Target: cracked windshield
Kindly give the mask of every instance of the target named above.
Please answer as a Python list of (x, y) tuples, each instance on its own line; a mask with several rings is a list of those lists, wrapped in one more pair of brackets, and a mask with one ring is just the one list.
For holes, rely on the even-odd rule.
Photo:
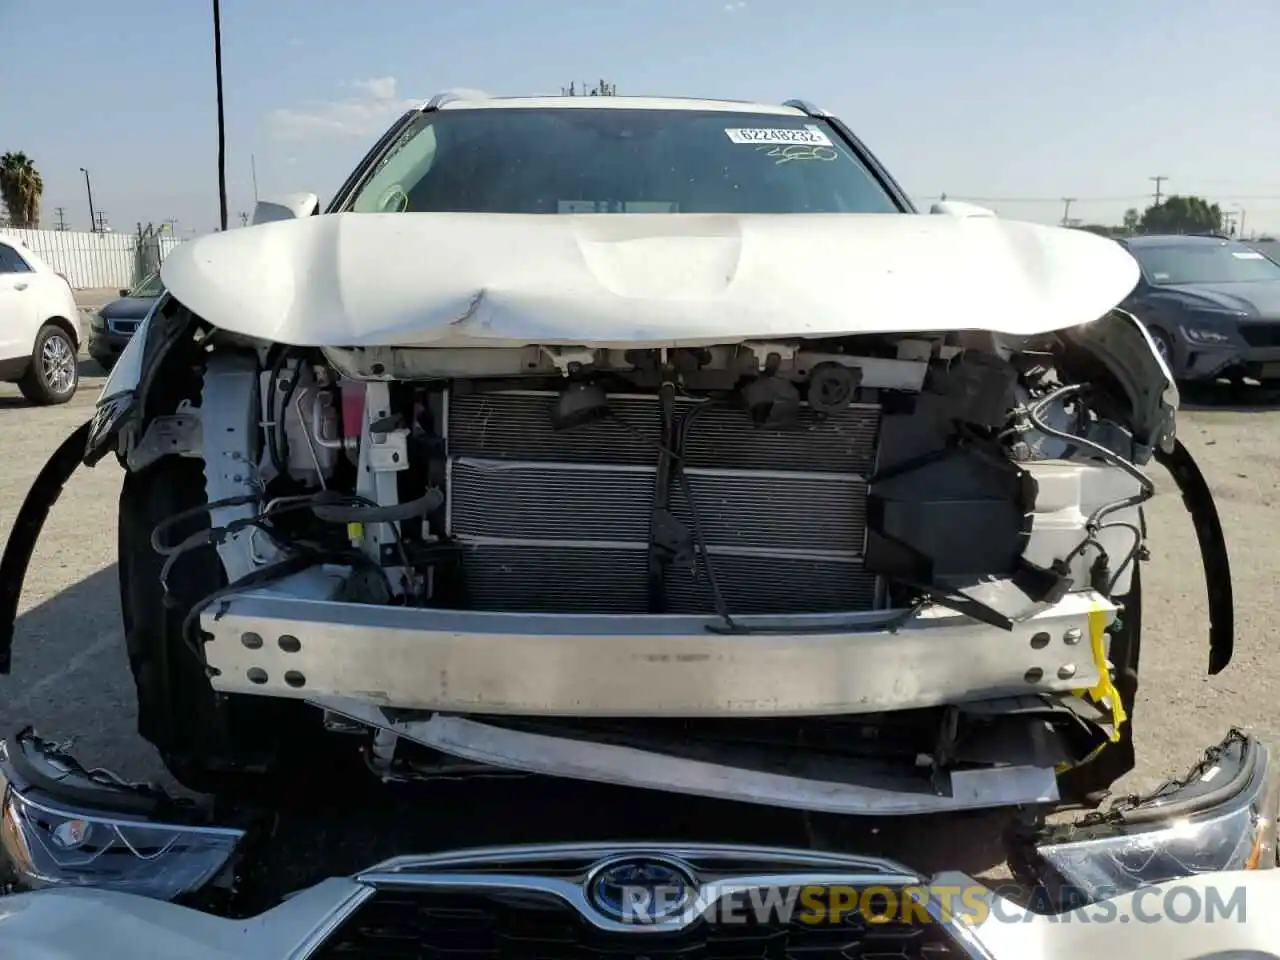
[(1056, 960), (1113, 952), (1165, 960), (1280, 956), (1280, 719), (1267, 692), (1280, 684), (1268, 626), (1280, 612), (1271, 535), (1280, 496), (1280, 194), (1273, 55), (1280, 5), (873, 2), (869, 0), (572, 0), (546, 9), (515, 0), (447, 5), (368, 0), (357, 10), (301, 0), (68, 0), (53, 10), (0, 3), (0, 510), (0, 957), (312, 960), (367, 958)]

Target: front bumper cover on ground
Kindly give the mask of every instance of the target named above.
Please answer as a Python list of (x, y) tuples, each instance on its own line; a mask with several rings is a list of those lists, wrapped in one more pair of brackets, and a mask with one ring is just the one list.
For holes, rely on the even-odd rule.
[[(25, 730), (8, 740), (0, 764), (3, 780), (3, 848), (21, 894), (8, 898), (0, 915), (0, 936), (11, 950), (72, 960), (108, 955), (143, 936), (152, 957), (313, 959), (343, 948), (343, 956), (374, 956), (387, 942), (428, 954), (446, 934), (454, 948), (491, 935), (493, 926), (518, 922), (523, 937), (572, 935), (575, 955), (637, 952), (656, 940), (695, 949), (715, 934), (813, 940), (813, 957), (838, 956), (846, 948), (897, 950), (896, 956), (927, 956), (926, 943), (945, 941), (953, 956), (1022, 960), (1083, 955), (1081, 936), (1097, 947), (1126, 939), (1134, 956), (1204, 957), (1212, 950), (1254, 949), (1280, 936), (1280, 924), (1265, 903), (1280, 892), (1275, 871), (1277, 773), (1264, 746), (1236, 731), (1208, 752), (1191, 776), (1107, 814), (1091, 815), (1070, 831), (1040, 835), (1038, 857), (1073, 875), (1070, 901), (1038, 899), (1039, 878), (1027, 889), (985, 886), (960, 872), (927, 876), (883, 858), (756, 846), (642, 841), (521, 845), (392, 858), (351, 876), (327, 879), (262, 912), (237, 920), (159, 901), (186, 900), (235, 873), (246, 833), (242, 826), (214, 826), (193, 810), (84, 768)], [(1114, 882), (1089, 885), (1087, 877), (1100, 871)], [(1126, 857), (1139, 835), (1146, 856)], [(755, 917), (754, 926), (724, 930), (745, 917)], [(1226, 906), (1222, 918), (1203, 908), (1215, 902)]]

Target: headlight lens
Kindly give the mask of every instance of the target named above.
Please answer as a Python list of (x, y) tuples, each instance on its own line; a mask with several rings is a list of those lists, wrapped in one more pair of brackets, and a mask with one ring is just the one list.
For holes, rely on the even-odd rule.
[(1182, 326), (1181, 330), (1185, 337), (1192, 342), (1206, 344), (1224, 344), (1230, 342), (1230, 337), (1219, 331), (1207, 328), (1191, 327)]
[[(0, 847), (8, 880), (22, 890), (55, 887), (94, 887), (168, 901), (201, 890), (230, 864), (246, 832), (235, 828), (156, 822), (136, 814), (111, 811), (107, 806), (68, 804), (26, 784), (9, 757), (11, 750), (26, 748), (10, 741), (0, 755)], [(102, 796), (98, 804), (110, 804), (115, 797), (137, 801), (128, 786), (90, 780), (82, 772), (63, 768), (58, 761), (37, 755), (37, 762), (60, 770), (71, 786)]]
[(106, 327), (106, 322), (99, 311), (94, 311), (90, 316), (90, 326), (92, 331), (97, 332), (104, 332)]
[[(1171, 791), (1121, 813), (1086, 818), (1059, 841), (1037, 845), (1037, 852), (1071, 889), (1089, 899), (1104, 899), (1150, 885), (1208, 872), (1275, 868), (1277, 852), (1277, 813), (1280, 806), (1280, 780), (1264, 746), (1234, 733), (1206, 759), (1192, 776)], [(1233, 779), (1241, 782), (1239, 791), (1198, 811), (1179, 816), (1179, 808), (1194, 808), (1196, 794), (1208, 795)]]
[(227, 865), (243, 834), (233, 830), (162, 825), (128, 821), (101, 814), (59, 809), (27, 799), (10, 787), (5, 794), (2, 825), (3, 845), (20, 886), (30, 889), (52, 886), (86, 886), (113, 890), (166, 900), (201, 889)]

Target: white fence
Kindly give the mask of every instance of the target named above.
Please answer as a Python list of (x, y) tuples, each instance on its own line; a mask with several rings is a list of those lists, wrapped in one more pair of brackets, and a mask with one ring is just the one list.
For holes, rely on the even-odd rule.
[(131, 286), (156, 269), (168, 254), (182, 241), (168, 232), (144, 231), (140, 233), (101, 233), (3, 228), (0, 233), (16, 237), (63, 275), (73, 288), (123, 288)]

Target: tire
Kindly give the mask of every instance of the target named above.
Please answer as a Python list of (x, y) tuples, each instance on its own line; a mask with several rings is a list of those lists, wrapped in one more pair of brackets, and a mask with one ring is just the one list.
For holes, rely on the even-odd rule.
[(31, 403), (44, 406), (66, 403), (75, 395), (79, 383), (78, 350), (73, 338), (58, 325), (47, 324), (38, 331), (30, 365), (18, 385), (25, 398)]
[[(216, 551), (210, 546), (185, 552), (174, 564), (168, 575), (170, 592), (167, 599), (159, 578), (164, 558), (151, 547), (150, 536), (159, 521), (204, 502), (203, 461), (168, 456), (142, 472), (126, 474), (119, 499), (118, 562), (121, 605), (128, 657), (136, 686), (139, 734), (155, 746), (170, 773), (188, 789), (249, 802), (271, 797), (333, 774), (342, 759), (334, 753), (340, 738), (324, 734), (320, 711), (301, 702), (256, 696), (217, 694), (210, 685), (202, 655), (182, 635), (183, 620), (194, 605), (226, 582)], [(207, 515), (170, 527), (165, 539), (175, 544), (210, 524)], [(360, 760), (354, 750), (348, 760)]]
[(1154, 326), (1149, 326), (1148, 331), (1158, 351), (1176, 379), (1178, 372), (1175, 367), (1172, 337), (1163, 330)]

